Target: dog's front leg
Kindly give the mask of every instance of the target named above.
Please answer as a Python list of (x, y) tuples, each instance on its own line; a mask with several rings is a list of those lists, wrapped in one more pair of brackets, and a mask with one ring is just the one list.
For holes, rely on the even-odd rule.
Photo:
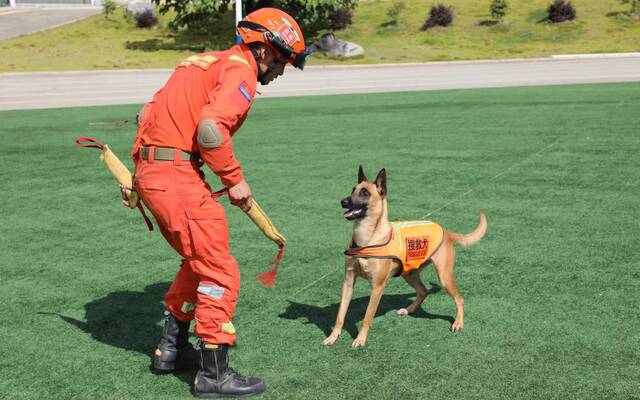
[(353, 263), (347, 260), (345, 264), (345, 277), (342, 290), (341, 300), (335, 324), (330, 335), (322, 342), (322, 345), (333, 345), (337, 341), (342, 329), (346, 315), (347, 310), (352, 297), (353, 288), (356, 277), (355, 271)]
[(369, 330), (379, 305), (388, 277), (386, 275), (382, 281), (374, 279), (372, 282), (372, 291), (370, 299), (360, 331), (357, 337), (352, 344), (352, 348), (360, 348), (365, 346), (367, 339)]

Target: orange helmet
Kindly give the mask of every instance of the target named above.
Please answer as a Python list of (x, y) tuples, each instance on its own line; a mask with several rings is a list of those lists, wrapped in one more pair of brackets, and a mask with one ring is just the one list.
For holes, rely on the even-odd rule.
[(261, 8), (249, 14), (242, 20), (238, 22), (237, 32), (245, 44), (257, 42), (265, 43), (284, 58), (292, 65), (302, 70), (306, 62), (307, 57), (311, 54), (311, 50), (306, 47), (301, 29), (295, 20), (288, 14), (278, 9), (272, 8)]

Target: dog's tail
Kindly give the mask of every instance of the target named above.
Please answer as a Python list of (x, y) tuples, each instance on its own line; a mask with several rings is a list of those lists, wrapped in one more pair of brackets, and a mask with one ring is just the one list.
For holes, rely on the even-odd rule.
[(479, 241), (485, 235), (487, 227), (487, 219), (485, 214), (481, 210), (480, 215), (480, 220), (478, 225), (474, 231), (468, 234), (464, 234), (448, 231), (447, 232), (449, 236), (453, 241), (458, 243), (464, 246), (469, 246), (473, 245)]

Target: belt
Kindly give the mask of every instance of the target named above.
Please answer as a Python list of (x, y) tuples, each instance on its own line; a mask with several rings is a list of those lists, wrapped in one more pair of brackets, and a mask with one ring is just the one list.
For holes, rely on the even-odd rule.
[[(140, 152), (141, 158), (148, 161), (151, 148), (155, 149), (154, 150), (154, 160), (169, 161), (173, 161), (175, 157), (176, 149), (174, 148), (157, 147), (153, 146), (154, 147), (141, 147)], [(180, 151), (180, 161), (192, 161), (197, 162), (200, 158), (198, 153), (191, 153), (181, 150)]]

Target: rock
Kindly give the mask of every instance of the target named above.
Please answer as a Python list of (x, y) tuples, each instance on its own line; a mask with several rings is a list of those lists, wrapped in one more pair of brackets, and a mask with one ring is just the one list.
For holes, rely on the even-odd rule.
[(311, 45), (314, 51), (316, 51), (324, 53), (334, 57), (343, 57), (347, 58), (352, 57), (364, 55), (364, 49), (359, 45), (355, 43), (341, 40), (335, 37), (335, 33), (327, 33)]

